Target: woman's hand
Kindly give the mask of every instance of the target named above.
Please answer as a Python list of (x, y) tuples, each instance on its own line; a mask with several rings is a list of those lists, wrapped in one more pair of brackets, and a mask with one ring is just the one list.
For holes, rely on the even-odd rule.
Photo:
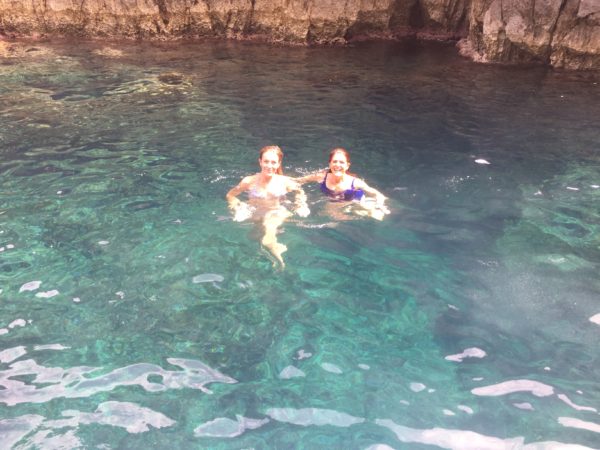
[(230, 203), (230, 207), (232, 210), (234, 215), (233, 218), (234, 221), (239, 222), (245, 221), (253, 215), (255, 209), (244, 202), (238, 201), (238, 203), (232, 206)]
[(303, 204), (302, 204), (295, 209), (295, 213), (299, 216), (302, 217), (306, 217), (310, 214), (310, 210), (307, 204), (305, 203)]

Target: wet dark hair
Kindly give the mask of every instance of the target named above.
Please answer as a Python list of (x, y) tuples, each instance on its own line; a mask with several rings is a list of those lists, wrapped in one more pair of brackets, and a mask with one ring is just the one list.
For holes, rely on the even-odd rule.
[(331, 162), (333, 158), (336, 153), (341, 153), (345, 156), (348, 163), (350, 164), (351, 162), (350, 156), (348, 152), (343, 148), (339, 147), (332, 150), (331, 151), (329, 157), (329, 162)]
[(277, 174), (281, 175), (283, 174), (282, 167), (282, 163), (284, 154), (283, 153), (280, 147), (275, 145), (264, 146), (260, 151), (259, 156), (259, 160), (262, 160), (263, 154), (269, 151), (273, 151), (277, 154), (280, 164), (280, 165), (277, 171)]

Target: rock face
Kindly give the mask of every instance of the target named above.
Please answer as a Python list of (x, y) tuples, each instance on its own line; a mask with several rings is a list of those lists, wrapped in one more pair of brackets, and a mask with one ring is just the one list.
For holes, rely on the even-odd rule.
[(600, 69), (600, 0), (472, 0), (469, 22), (469, 35), (467, 40), (461, 43), (462, 52), (478, 60), (493, 62), (539, 62), (562, 68), (581, 69)]
[(186, 37), (222, 37), (240, 39), (253, 39), (300, 44), (319, 44), (344, 43), (355, 39), (413, 37), (428, 39), (460, 39), (461, 53), (483, 62), (526, 63), (537, 62), (565, 68), (600, 68), (600, 0), (26, 0), (0, 0), (0, 34), (6, 36), (29, 36), (60, 35), (94, 37), (118, 37), (152, 39), (170, 39)]

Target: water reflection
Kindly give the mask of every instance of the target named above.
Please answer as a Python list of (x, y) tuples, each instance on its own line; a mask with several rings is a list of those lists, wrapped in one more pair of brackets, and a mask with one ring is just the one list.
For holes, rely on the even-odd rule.
[[(599, 265), (597, 200), (600, 195), (597, 148), (600, 95), (594, 75), (576, 76), (537, 68), (529, 70), (470, 64), (443, 46), (370, 44), (343, 49), (286, 49), (237, 43), (158, 45), (79, 43), (54, 45), (0, 67), (0, 166), (2, 194), (0, 213), (0, 399), (7, 415), (0, 422), (3, 446), (53, 448), (297, 448), (383, 449), (428, 446), (443, 448), (579, 448), (597, 443), (599, 285), (596, 274)], [(253, 150), (271, 142), (284, 147), (287, 174), (295, 175), (321, 168), (329, 147), (343, 145), (355, 151), (354, 167), (388, 195), (394, 213), (382, 223), (349, 220), (332, 227), (327, 218), (314, 216), (285, 227), (291, 261), (288, 270), (276, 276), (226, 209), (222, 195), (256, 162)], [(307, 191), (316, 211), (321, 207), (318, 189)]]
[[(182, 371), (166, 370), (154, 364), (140, 363), (117, 369), (98, 375), (104, 369), (97, 367), (74, 367), (68, 368), (40, 366), (34, 359), (14, 361), (28, 353), (24, 346), (3, 350), (0, 354), (0, 363), (11, 363), (9, 368), (0, 372), (0, 386), (4, 388), (0, 392), (0, 402), (12, 406), (22, 403), (43, 403), (58, 398), (70, 398), (89, 397), (101, 392), (107, 392), (122, 386), (140, 386), (148, 392), (158, 392), (170, 389), (197, 389), (209, 394), (210, 390), (206, 385), (213, 383), (236, 383), (236, 380), (221, 373), (198, 361), (178, 358), (168, 358), (167, 363), (180, 367)], [(42, 348), (62, 349), (62, 346), (54, 345), (50, 347), (45, 346)], [(20, 378), (32, 379), (30, 382), (18, 380)]]

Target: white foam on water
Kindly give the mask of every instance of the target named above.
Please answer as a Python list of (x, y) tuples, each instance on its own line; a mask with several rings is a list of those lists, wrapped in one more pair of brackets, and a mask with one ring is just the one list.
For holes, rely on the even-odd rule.
[(109, 401), (100, 404), (94, 413), (87, 413), (75, 410), (69, 410), (63, 411), (62, 415), (70, 418), (76, 424), (95, 424), (108, 425), (123, 428), (130, 433), (135, 434), (149, 431), (149, 426), (158, 429), (173, 426), (176, 422), (163, 414), (150, 409), (130, 402)]
[(485, 159), (479, 158), (474, 161), (475, 163), (484, 165), (488, 165), (491, 163)]
[[(46, 367), (39, 365), (32, 359), (16, 361), (2, 374), (5, 379), (26, 373), (35, 375), (35, 383), (45, 383), (45, 386), (32, 389), (31, 385), (23, 383), (12, 384), (9, 389), (0, 390), (0, 403), (10, 406), (25, 403), (45, 403), (57, 398), (88, 398), (100, 392), (108, 392), (123, 386), (139, 386), (148, 392), (160, 392), (172, 389), (188, 389), (199, 390), (207, 394), (212, 393), (206, 386), (211, 383), (237, 384), (237, 380), (227, 376), (199, 361), (179, 358), (166, 358), (169, 364), (179, 367), (183, 370), (166, 370), (155, 364), (139, 363), (117, 369), (90, 378), (89, 374), (103, 368), (83, 366), (64, 369), (60, 367)], [(22, 352), (14, 349), (17, 355)], [(14, 358), (7, 353), (5, 357)], [(160, 381), (150, 381), (155, 379)]]
[(474, 412), (474, 410), (468, 406), (464, 405), (458, 405), (457, 408), (458, 409), (469, 414), (473, 414)]
[(38, 345), (34, 346), (34, 350), (38, 351), (45, 350), (64, 350), (72, 348), (68, 346), (64, 346), (61, 344), (48, 344), (46, 345)]
[(322, 369), (328, 372), (336, 374), (342, 374), (343, 372), (341, 368), (334, 364), (325, 362), (321, 364)]
[(104, 246), (109, 244), (110, 242), (106, 240), (100, 240), (102, 241), (98, 241), (98, 245)]
[(224, 281), (224, 277), (222, 275), (211, 273), (202, 273), (204, 274), (197, 275), (192, 278), (192, 282), (195, 284), (213, 282), (220, 282)]
[(358, 367), (363, 370), (369, 370), (370, 368), (370, 366), (366, 364), (358, 364)]
[(288, 379), (300, 377), (305, 377), (306, 375), (303, 371), (299, 369), (294, 366), (291, 365), (286, 367), (279, 373), (279, 378), (282, 379)]
[(529, 392), (538, 397), (543, 397), (552, 395), (554, 391), (553, 387), (536, 381), (523, 379), (519, 380), (512, 380), (492, 385), (472, 389), (471, 391), (474, 395), (483, 396), (499, 396), (519, 392)]
[(566, 189), (569, 190), (575, 191), (579, 191), (579, 188), (575, 187), (567, 186)]
[[(27, 436), (22, 444), (24, 448), (63, 449), (69, 449), (84, 448), (83, 444), (76, 434), (75, 430), (71, 429), (63, 433), (57, 430), (42, 429)], [(41, 424), (42, 426), (53, 425), (53, 421), (48, 421)], [(67, 424), (68, 427), (71, 424)]]
[(483, 358), (487, 355), (485, 351), (476, 347), (466, 349), (461, 353), (453, 355), (449, 355), (445, 357), (446, 360), (451, 361), (458, 362), (462, 362), (464, 358)]
[(57, 290), (49, 290), (51, 291), (42, 292), (38, 292), (35, 296), (39, 298), (51, 298), (59, 294), (59, 291)]
[(585, 411), (598, 412), (596, 408), (593, 407), (583, 406), (578, 405), (572, 402), (567, 395), (563, 394), (558, 394), (557, 397), (562, 401), (574, 409), (580, 411)]
[[(0, 434), (2, 437), (2, 447), (8, 449), (16, 448), (17, 443), (21, 442), (28, 435), (34, 430), (37, 429), (44, 420), (44, 416), (29, 414), (13, 418), (0, 419)], [(56, 448), (61, 448), (57, 446)]]
[[(438, 428), (426, 429), (416, 429), (399, 425), (388, 419), (376, 419), (375, 423), (392, 431), (401, 442), (408, 443), (416, 443), (430, 445), (450, 450), (512, 450), (516, 449), (525, 450), (594, 450), (589, 447), (553, 441), (543, 441), (524, 444), (524, 437), (502, 438), (494, 437), (467, 430)], [(593, 431), (597, 431), (593, 423), (578, 421), (568, 418), (562, 418), (567, 426), (577, 426)]]
[(426, 389), (426, 385), (416, 382), (411, 382), (409, 386), (412, 391), (415, 392), (420, 392)]
[(9, 363), (19, 358), (27, 353), (25, 346), (19, 346), (7, 349), (0, 352), (0, 363)]
[(9, 327), (7, 328), (12, 329), (16, 327), (22, 327), (26, 326), (27, 322), (23, 319), (16, 319), (7, 326)]
[(301, 349), (297, 351), (296, 358), (294, 359), (301, 360), (306, 359), (311, 357), (312, 355), (312, 353), (311, 352), (307, 352), (303, 349)]
[(579, 419), (568, 417), (559, 417), (558, 422), (562, 425), (566, 427), (570, 427), (575, 428), (582, 429), (598, 433), (600, 433), (600, 424), (592, 422), (584, 421)]
[(20, 287), (19, 292), (19, 293), (27, 291), (33, 291), (38, 289), (42, 283), (41, 281), (37, 280), (35, 281), (31, 281), (24, 284)]
[(589, 321), (598, 325), (600, 325), (600, 313), (599, 313), (589, 318)]
[(447, 409), (444, 409), (443, 412), (444, 415), (449, 416), (453, 416), (457, 415), (452, 411)]
[(0, 335), (3, 335), (9, 333), (9, 330), (5, 328), (0, 328)]
[(524, 402), (522, 403), (513, 403), (513, 407), (514, 406), (519, 409), (533, 411), (534, 409), (532, 405), (528, 402)]
[(218, 418), (200, 425), (194, 430), (194, 435), (198, 437), (210, 437), (233, 438), (241, 435), (247, 430), (257, 429), (271, 421), (267, 418), (261, 419), (252, 419), (240, 415), (236, 415), (236, 421), (228, 418)]
[(329, 409), (311, 408), (302, 408), (298, 409), (292, 408), (270, 408), (265, 413), (274, 420), (281, 422), (304, 426), (308, 426), (313, 425), (318, 426), (329, 425), (339, 427), (349, 427), (355, 424), (366, 422), (364, 418), (357, 417), (341, 412)]
[(521, 448), (525, 440), (521, 437), (510, 439), (503, 439), (485, 435), (467, 430), (447, 429), (442, 428), (424, 429), (415, 429), (399, 425), (388, 419), (376, 419), (374, 423), (390, 430), (395, 434), (399, 441), (406, 443), (417, 443), (437, 446), (445, 449), (458, 450), (506, 450), (510, 448)]

